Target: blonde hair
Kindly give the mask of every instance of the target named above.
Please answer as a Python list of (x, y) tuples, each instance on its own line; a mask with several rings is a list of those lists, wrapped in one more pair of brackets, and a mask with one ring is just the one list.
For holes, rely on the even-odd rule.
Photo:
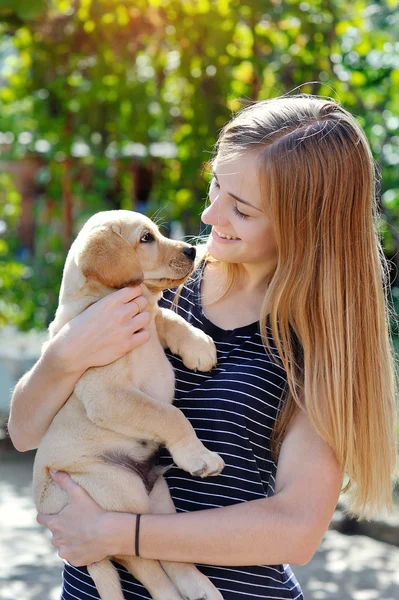
[[(266, 326), (268, 318), (281, 362), (287, 373), (288, 389), (273, 432), (272, 451), (276, 461), (289, 423), (298, 408), (306, 411), (314, 429), (331, 447), (348, 481), (343, 491), (348, 493), (346, 512), (359, 520), (376, 517), (383, 510), (392, 511), (392, 489), (397, 457), (396, 432), (398, 387), (394, 348), (390, 331), (390, 318), (395, 314), (388, 304), (388, 262), (384, 255), (378, 231), (378, 212), (375, 194), (376, 172), (367, 138), (353, 116), (333, 100), (303, 94), (256, 102), (242, 109), (220, 132), (212, 162), (224, 163), (244, 153), (252, 152), (259, 168), (259, 178), (265, 209), (272, 220), (278, 252), (278, 261), (266, 291), (260, 318), (263, 343), (271, 353)], [(224, 264), (228, 291), (239, 273), (239, 265)]]

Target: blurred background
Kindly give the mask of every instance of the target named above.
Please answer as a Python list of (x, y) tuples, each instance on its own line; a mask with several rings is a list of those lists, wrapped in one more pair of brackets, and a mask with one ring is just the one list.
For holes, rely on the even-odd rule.
[[(8, 439), (5, 426), (12, 386), (37, 358), (49, 324), (54, 316), (66, 253), (79, 228), (96, 211), (121, 208), (135, 210), (157, 218), (167, 235), (176, 238), (195, 236), (200, 232), (200, 214), (206, 200), (209, 179), (208, 162), (220, 128), (247, 102), (299, 91), (332, 97), (354, 114), (365, 130), (381, 175), (378, 198), (381, 214), (379, 225), (386, 256), (390, 262), (389, 301), (399, 314), (399, 3), (394, 0), (307, 0), (0, 0), (0, 423), (0, 515), (6, 515), (0, 527), (0, 599), (58, 600), (61, 564), (45, 533), (36, 524), (30, 488), (33, 453), (17, 454)], [(393, 600), (399, 598), (399, 499), (394, 515), (369, 524), (354, 524), (338, 510), (316, 556), (307, 566), (294, 569), (308, 599)], [(399, 330), (393, 321), (391, 326), (394, 345), (399, 352)]]

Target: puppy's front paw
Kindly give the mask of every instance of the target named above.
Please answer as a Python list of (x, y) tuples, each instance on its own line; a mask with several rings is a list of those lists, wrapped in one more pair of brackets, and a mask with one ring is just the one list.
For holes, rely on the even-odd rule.
[(186, 367), (191, 370), (197, 370), (205, 372), (211, 370), (217, 363), (217, 354), (216, 347), (211, 337), (207, 335), (200, 330), (197, 330), (191, 339), (185, 352), (181, 353), (181, 357)]
[(202, 477), (219, 475), (225, 465), (224, 461), (217, 453), (209, 451), (198, 439), (196, 442), (187, 444), (183, 443), (168, 448), (172, 456), (174, 461), (178, 466), (192, 475)]

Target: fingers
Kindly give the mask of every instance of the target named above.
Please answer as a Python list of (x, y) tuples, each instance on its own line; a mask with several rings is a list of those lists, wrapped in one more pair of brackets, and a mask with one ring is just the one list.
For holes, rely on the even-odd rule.
[(140, 330), (133, 334), (132, 339), (132, 344), (131, 349), (133, 349), (139, 346), (144, 343), (150, 339), (150, 334), (147, 330), (143, 329)]
[(133, 316), (134, 316), (143, 312), (146, 307), (147, 307), (148, 303), (147, 299), (143, 296), (139, 296), (135, 298), (130, 300), (127, 304), (131, 306), (128, 307), (134, 310)]
[(39, 513), (36, 518), (36, 520), (39, 524), (47, 527), (50, 528), (52, 516), (54, 515), (48, 515), (40, 513)]
[[(137, 286), (134, 288), (124, 288), (112, 294), (114, 297), (118, 295), (117, 301), (123, 301), (124, 307), (124, 313), (127, 319), (131, 319), (137, 316), (142, 314), (148, 306), (148, 302), (146, 298), (141, 294), (141, 286)], [(124, 295), (118, 293), (124, 291), (123, 290), (128, 290)], [(141, 328), (144, 325), (140, 325)], [(134, 291), (132, 294), (132, 289)], [(145, 323), (146, 325), (149, 321)]]
[(49, 471), (52, 478), (57, 484), (57, 485), (67, 493), (69, 498), (71, 498), (75, 494), (81, 490), (80, 486), (74, 482), (70, 476), (66, 473), (62, 471), (58, 471), (51, 469)]
[(140, 285), (132, 287), (125, 287), (117, 291), (112, 294), (115, 301), (120, 301), (124, 303), (127, 303), (136, 298), (140, 297), (142, 294), (142, 289)]
[(55, 535), (53, 535), (51, 540), (51, 544), (56, 547), (60, 547), (62, 544), (63, 543), (61, 539)]
[(130, 319), (129, 321), (129, 325), (132, 329), (132, 333), (136, 333), (137, 332), (150, 323), (151, 317), (150, 313), (146, 311), (140, 314), (137, 314)]

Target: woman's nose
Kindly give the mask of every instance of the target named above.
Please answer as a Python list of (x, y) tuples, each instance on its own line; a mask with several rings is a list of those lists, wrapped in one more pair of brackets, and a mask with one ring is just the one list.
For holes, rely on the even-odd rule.
[(201, 219), (204, 224), (211, 225), (215, 225), (217, 226), (226, 221), (225, 216), (224, 218), (222, 203), (220, 202), (220, 198), (217, 198), (204, 210), (201, 216)]

